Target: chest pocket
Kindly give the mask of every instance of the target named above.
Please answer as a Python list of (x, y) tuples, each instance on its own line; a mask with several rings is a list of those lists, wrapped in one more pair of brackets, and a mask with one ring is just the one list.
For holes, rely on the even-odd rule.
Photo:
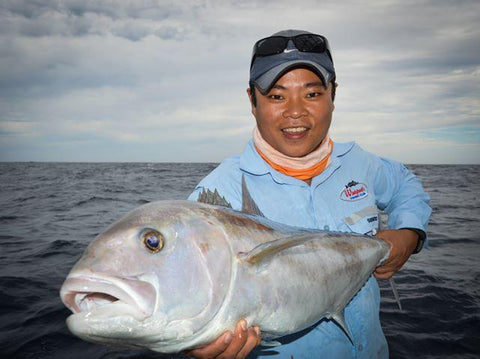
[(351, 214), (343, 219), (344, 224), (353, 232), (363, 234), (371, 235), (375, 235), (378, 230), (379, 226), (380, 217), (378, 208), (372, 205), (363, 208)]

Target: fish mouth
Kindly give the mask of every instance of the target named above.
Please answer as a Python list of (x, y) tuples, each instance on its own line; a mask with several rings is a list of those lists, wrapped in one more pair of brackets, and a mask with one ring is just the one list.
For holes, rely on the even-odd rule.
[(135, 277), (109, 277), (75, 276), (66, 279), (60, 291), (60, 296), (63, 303), (75, 314), (98, 314), (107, 311), (111, 311), (113, 306), (128, 308), (129, 315), (133, 316), (137, 319), (142, 320), (151, 316), (154, 311), (156, 303), (156, 291), (153, 285), (148, 282), (139, 279)]

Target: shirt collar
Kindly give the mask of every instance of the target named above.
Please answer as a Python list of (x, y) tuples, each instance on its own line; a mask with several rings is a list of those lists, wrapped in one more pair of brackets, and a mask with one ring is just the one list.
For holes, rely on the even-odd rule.
[[(252, 138), (247, 144), (243, 152), (240, 156), (240, 169), (254, 175), (261, 175), (270, 174), (277, 183), (282, 183), (295, 184), (304, 183), (307, 187), (307, 184), (300, 180), (283, 174), (275, 170), (266, 163), (257, 152), (253, 144)], [(340, 166), (340, 162), (339, 158), (349, 152), (355, 144), (354, 142), (340, 143), (334, 142), (333, 151), (331, 155), (331, 159), (332, 161), (325, 171), (313, 179), (314, 180), (319, 177), (321, 177), (325, 174), (331, 174), (333, 170), (334, 170)]]

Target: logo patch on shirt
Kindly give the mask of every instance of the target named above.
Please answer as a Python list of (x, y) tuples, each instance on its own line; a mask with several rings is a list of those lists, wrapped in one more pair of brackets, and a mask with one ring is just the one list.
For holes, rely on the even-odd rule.
[(378, 217), (376, 216), (368, 218), (367, 217), (367, 222), (369, 223), (378, 222)]
[(354, 181), (352, 181), (347, 184), (343, 190), (340, 195), (340, 199), (346, 201), (355, 201), (360, 200), (368, 196), (367, 188), (365, 184)]

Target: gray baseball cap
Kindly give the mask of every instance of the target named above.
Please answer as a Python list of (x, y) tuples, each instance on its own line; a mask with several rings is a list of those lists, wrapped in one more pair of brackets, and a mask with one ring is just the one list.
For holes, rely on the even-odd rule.
[[(326, 50), (322, 52), (299, 51), (291, 39), (286, 43), (286, 47), (282, 52), (266, 56), (257, 56), (256, 51), (257, 45), (261, 40), (255, 44), (252, 56), (252, 60), (250, 70), (250, 83), (256, 87), (264, 94), (268, 93), (273, 86), (280, 77), (291, 69), (299, 67), (307, 67), (317, 74), (326, 86), (335, 79), (335, 71), (331, 54), (327, 39), (322, 36), (325, 41)], [(300, 30), (283, 30), (272, 35), (271, 37), (294, 37), (298, 35), (313, 34), (309, 32)]]

